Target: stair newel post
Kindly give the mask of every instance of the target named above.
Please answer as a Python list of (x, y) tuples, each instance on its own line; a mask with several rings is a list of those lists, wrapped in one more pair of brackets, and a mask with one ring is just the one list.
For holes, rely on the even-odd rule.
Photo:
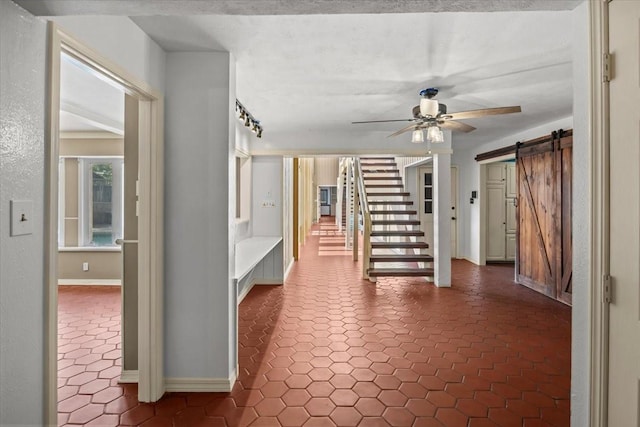
[(344, 190), (343, 187), (343, 170), (344, 160), (345, 159), (341, 158), (339, 163), (338, 176), (336, 182), (337, 186), (336, 215), (335, 220), (338, 227), (338, 231), (342, 233), (342, 208), (343, 210), (342, 201), (342, 195)]
[(369, 276), (370, 261), (371, 251), (371, 245), (370, 238), (372, 225), (371, 222), (371, 214), (367, 211), (363, 213), (364, 224), (363, 247), (363, 279), (372, 280)]
[(353, 216), (353, 206), (351, 202), (352, 189), (353, 181), (352, 183), (353, 169), (353, 163), (350, 159), (347, 161), (346, 178), (346, 194), (345, 198), (346, 212), (346, 217), (345, 246), (347, 249), (350, 248), (353, 229), (351, 221)]
[(352, 210), (353, 212), (353, 241), (352, 245), (353, 251), (353, 261), (358, 261), (359, 232), (359, 191), (360, 187), (359, 182), (360, 177), (359, 172), (359, 167), (355, 164), (358, 160), (354, 158), (353, 165), (354, 163), (353, 172), (354, 189), (353, 204)]

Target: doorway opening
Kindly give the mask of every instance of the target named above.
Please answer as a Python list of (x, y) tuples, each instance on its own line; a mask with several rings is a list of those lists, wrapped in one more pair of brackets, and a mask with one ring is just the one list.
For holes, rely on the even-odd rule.
[[(84, 423), (82, 417), (93, 417), (94, 403), (84, 402), (94, 394), (108, 389), (119, 381), (125, 362), (117, 362), (124, 341), (124, 351), (131, 354), (131, 372), (138, 371), (128, 379), (138, 382), (136, 397), (141, 402), (157, 401), (164, 392), (162, 353), (162, 185), (163, 181), (162, 134), (162, 95), (68, 35), (55, 24), (49, 22), (49, 42), (48, 169), (45, 271), (47, 347), (45, 362), (46, 382), (46, 424), (58, 423), (58, 400), (73, 392), (80, 396), (68, 402), (65, 408), (71, 416), (72, 409), (85, 409), (67, 421)], [(74, 319), (58, 331), (58, 279), (69, 284), (84, 282), (100, 285), (109, 283), (117, 285), (121, 277), (124, 291), (124, 314), (128, 317), (122, 339), (117, 335), (119, 327), (119, 288), (105, 285), (94, 290), (108, 303), (103, 307), (109, 321)], [(58, 362), (58, 332), (79, 352), (69, 348), (69, 361)], [(58, 370), (70, 367), (64, 384), (58, 397)], [(113, 136), (100, 143), (95, 142), (107, 133)], [(76, 86), (74, 91), (67, 91), (69, 80)], [(81, 298), (75, 301), (78, 308), (85, 304)], [(76, 130), (74, 139), (64, 130)], [(120, 254), (120, 245), (124, 247), (125, 259)], [(82, 98), (90, 93), (89, 104)], [(95, 93), (89, 87), (101, 87)], [(118, 111), (125, 112), (118, 121)], [(76, 332), (64, 328), (77, 327)], [(90, 329), (95, 335), (85, 334)]]

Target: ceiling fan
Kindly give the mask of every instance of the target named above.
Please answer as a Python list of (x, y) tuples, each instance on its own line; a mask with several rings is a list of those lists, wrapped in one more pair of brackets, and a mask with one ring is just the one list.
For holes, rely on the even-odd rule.
[(438, 88), (428, 88), (420, 91), (421, 98), (420, 104), (412, 108), (413, 118), (409, 119), (365, 121), (352, 122), (352, 124), (359, 124), (393, 122), (412, 122), (412, 124), (393, 133), (389, 137), (396, 136), (409, 131), (413, 131), (412, 138), (412, 142), (417, 143), (424, 142), (424, 135), (423, 130), (426, 129), (427, 137), (427, 141), (433, 143), (444, 142), (444, 136), (441, 129), (449, 129), (453, 131), (470, 132), (477, 128), (467, 124), (457, 121), (458, 120), (482, 117), (492, 115), (497, 115), (521, 112), (521, 106), (513, 106), (472, 110), (450, 113), (448, 113), (446, 105), (440, 103), (434, 98), (438, 93)]

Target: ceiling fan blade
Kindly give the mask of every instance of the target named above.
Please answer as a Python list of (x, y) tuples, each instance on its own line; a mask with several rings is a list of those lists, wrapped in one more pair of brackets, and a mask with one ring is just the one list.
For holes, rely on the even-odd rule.
[(400, 119), (396, 120), (386, 120), (366, 121), (362, 121), (350, 122), (353, 124), (358, 124), (377, 123), (396, 122), (403, 122), (412, 121), (415, 119)]
[(521, 112), (521, 106), (510, 106), (508, 107), (503, 107), (483, 109), (465, 111), (449, 113), (445, 113), (448, 119), (449, 117), (454, 120), (468, 119), (493, 115), (497, 115), (514, 113)]
[(410, 131), (419, 127), (419, 124), (412, 124), (408, 126), (397, 131), (390, 135), (387, 136), (390, 137), (391, 137), (399, 135), (406, 132)]
[(459, 122), (452, 120), (447, 120), (443, 122), (438, 124), (439, 127), (455, 131), (459, 131), (467, 133), (472, 131), (476, 129), (476, 128), (472, 126), (465, 123)]

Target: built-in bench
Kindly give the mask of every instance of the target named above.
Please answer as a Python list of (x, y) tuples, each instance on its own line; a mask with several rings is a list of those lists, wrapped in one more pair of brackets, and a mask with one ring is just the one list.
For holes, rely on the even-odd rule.
[(236, 243), (235, 248), (235, 273), (234, 280), (236, 285), (238, 305), (241, 302), (255, 284), (283, 284), (283, 268), (282, 237), (255, 236), (244, 239)]

